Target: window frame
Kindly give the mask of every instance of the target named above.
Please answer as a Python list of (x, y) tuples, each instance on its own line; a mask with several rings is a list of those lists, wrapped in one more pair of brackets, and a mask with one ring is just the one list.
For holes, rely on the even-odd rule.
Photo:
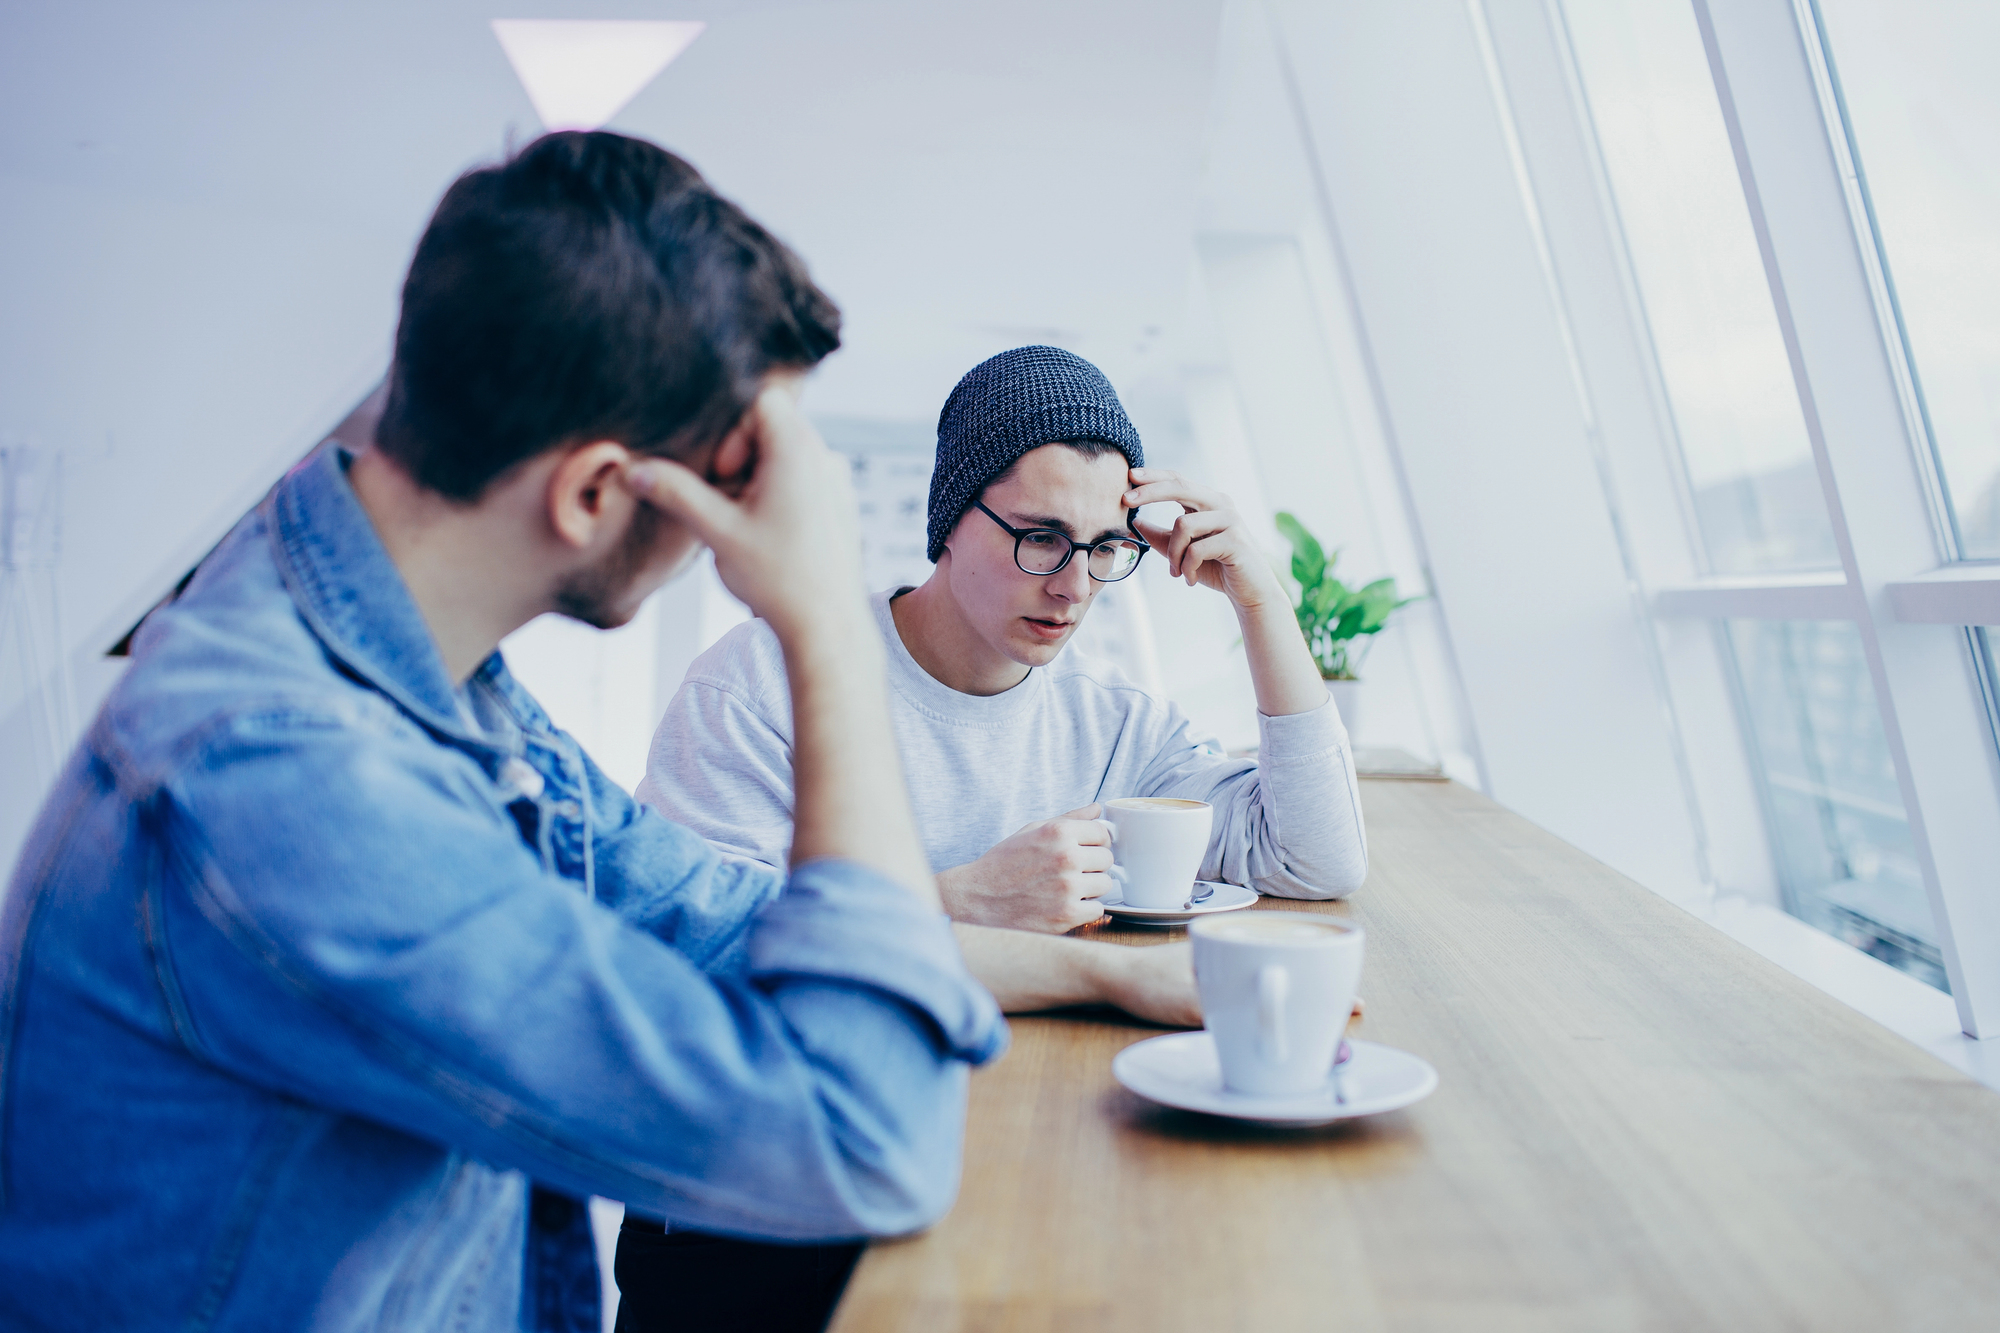
[(1840, 552), (1840, 578), (1700, 579), (1655, 590), (1654, 614), (1665, 617), (1850, 619), (1857, 624), (1917, 849), (1962, 1029), (1973, 1037), (2000, 1034), (2000, 904), (1993, 867), (2000, 866), (2000, 765), (1990, 693), (1971, 628), (2000, 614), (2000, 562), (1957, 562), (1891, 292), (1813, 0), (1691, 0), (1742, 182)]
[[(1461, 682), (1498, 799), (1962, 1068), (1980, 1063), (1958, 1031), (1999, 1033), (2000, 920), (1989, 917), (1986, 864), (2000, 863), (2000, 771), (1963, 630), (1898, 621), (1885, 590), (1941, 567), (1910, 442), (1818, 95), (1790, 0), (1741, 0), (1767, 43), (1717, 62), (1706, 11), (1683, 32), (1711, 85), (1739, 94), (1714, 150), (1729, 153), (1748, 196), (1758, 259), (1779, 305), (1803, 283), (1817, 304), (1780, 330), (1800, 404), (1839, 426), (1810, 421), (1811, 466), (1843, 553), (1831, 573), (1705, 577), (1674, 412), (1560, 0), (1464, 0), (1462, 23), (1442, 12), (1270, 0), (1258, 8), (1282, 57), (1265, 80), (1288, 89), (1312, 184), (1350, 301), (1345, 313), (1369, 371), (1353, 397), (1375, 405), (1404, 504), (1430, 564), (1437, 607), (1467, 665)], [(1864, 631), (1867, 689), (1879, 708), (1954, 994), (1949, 997), (1784, 914), (1723, 619), (1850, 620)], [(1528, 635), (1514, 611), (1524, 595), (1561, 610)], [(1840, 301), (1810, 291), (1815, 264), (1841, 274)], [(1869, 362), (1855, 386), (1839, 382), (1857, 356)], [(1995, 960), (1968, 979), (1960, 958)]]

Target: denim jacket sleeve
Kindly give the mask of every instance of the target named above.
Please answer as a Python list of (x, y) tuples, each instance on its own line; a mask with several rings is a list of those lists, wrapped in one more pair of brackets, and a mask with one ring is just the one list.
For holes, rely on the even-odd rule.
[(543, 871), (475, 762), (414, 737), (355, 727), (353, 720), (277, 709), (242, 714), (210, 728), (142, 811), (165, 854), (143, 905), (161, 982), (181, 1038), (202, 1057), (251, 1082), (446, 1143), (569, 1192), (610, 1196), (692, 1228), (793, 1241), (907, 1232), (937, 1219), (956, 1193), (967, 1064), (1003, 1050), (1006, 1030), (990, 997), (965, 971), (944, 917), (861, 865), (825, 860), (799, 867), (753, 918), (708, 953), (737, 952), (741, 967), (712, 972), (668, 941), (700, 924), (670, 904), (703, 893), (722, 868), (700, 840), (637, 810), (611, 832), (623, 916)]
[(746, 964), (751, 923), (785, 890), (786, 875), (767, 865), (719, 856), (715, 848), (695, 832), (636, 801), (583, 754), (592, 813), (595, 897), (629, 922), (667, 942), (709, 972), (740, 972)]

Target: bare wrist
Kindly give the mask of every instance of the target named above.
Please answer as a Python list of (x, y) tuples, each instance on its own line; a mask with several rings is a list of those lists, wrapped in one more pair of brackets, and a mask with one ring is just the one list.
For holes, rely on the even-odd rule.
[(1296, 623), (1294, 610), (1279, 588), (1259, 589), (1233, 604), (1241, 626), (1246, 629), (1270, 619), (1280, 619), (1287, 624)]
[(880, 637), (865, 598), (830, 597), (818, 602), (773, 608), (762, 615), (788, 653), (795, 650), (810, 652), (824, 645), (844, 649), (859, 640), (879, 641)]
[(1110, 944), (1081, 941), (1071, 941), (1083, 946), (1078, 952), (1076, 969), (1086, 993), (1078, 1003), (1103, 1003), (1121, 1007), (1127, 984), (1128, 971), (1140, 950)]
[(948, 917), (954, 920), (966, 920), (962, 909), (967, 890), (967, 874), (970, 866), (959, 866), (937, 872), (935, 879), (941, 904)]

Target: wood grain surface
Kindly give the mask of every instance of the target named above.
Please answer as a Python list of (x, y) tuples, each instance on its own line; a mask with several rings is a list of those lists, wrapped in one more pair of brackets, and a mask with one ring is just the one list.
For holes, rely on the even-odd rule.
[[(953, 1213), (927, 1236), (875, 1245), (861, 1263), (832, 1325), (840, 1333), (962, 1333), (1189, 1330), (1855, 1330), (2000, 1328), (2000, 1097), (1531, 824), (1457, 784), (1364, 783), (1373, 867), (1367, 886), (1345, 904), (1260, 903), (1262, 909), (1330, 911), (1366, 924), (1365, 1037), (1420, 1053), (1440, 1070), (1440, 1089), (1408, 1110), (1316, 1130), (1282, 1132), (1157, 1107), (1126, 1092), (1110, 1076), (1114, 1053), (1159, 1031), (1102, 1012), (1016, 1019), (1012, 1052), (973, 1077), (963, 1189)], [(1140, 945), (1184, 933), (1108, 928), (1101, 937)]]

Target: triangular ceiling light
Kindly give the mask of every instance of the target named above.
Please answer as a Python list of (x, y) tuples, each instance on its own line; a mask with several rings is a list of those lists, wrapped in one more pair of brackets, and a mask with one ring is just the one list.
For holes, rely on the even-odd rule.
[(698, 21), (554, 20), (495, 19), (491, 27), (547, 130), (596, 129), (605, 124), (696, 39), (706, 25)]

